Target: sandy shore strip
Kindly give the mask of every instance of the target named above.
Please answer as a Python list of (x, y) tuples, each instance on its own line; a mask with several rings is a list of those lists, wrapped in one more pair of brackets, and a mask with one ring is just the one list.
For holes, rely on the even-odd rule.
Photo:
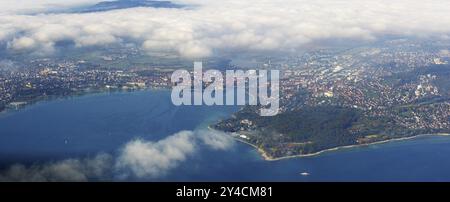
[(337, 151), (337, 150), (353, 148), (367, 146), (392, 142), (399, 141), (409, 140), (421, 137), (434, 136), (450, 136), (450, 134), (446, 133), (439, 133), (435, 134), (426, 134), (418, 135), (407, 137), (397, 138), (386, 140), (371, 143), (354, 145), (341, 146), (328, 149), (309, 154), (304, 154), (288, 156), (275, 158), (270, 157), (267, 153), (267, 152), (257, 146), (246, 141), (238, 137), (231, 136), (238, 141), (251, 146), (255, 148), (261, 155), (266, 161), (276, 161), (286, 159), (294, 158), (311, 157), (319, 155), (328, 152)]

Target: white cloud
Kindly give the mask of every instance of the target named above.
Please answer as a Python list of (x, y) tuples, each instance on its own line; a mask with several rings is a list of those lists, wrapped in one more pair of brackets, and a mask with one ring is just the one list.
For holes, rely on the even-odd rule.
[(177, 166), (179, 162), (184, 161), (187, 157), (195, 151), (195, 146), (193, 140), (193, 133), (188, 131), (183, 131), (158, 142), (152, 142), (141, 140), (135, 140), (126, 144), (117, 161), (117, 168), (126, 172), (131, 171), (136, 176), (140, 178), (145, 177), (157, 177), (164, 174), (169, 170)]
[(206, 149), (219, 150), (226, 150), (232, 148), (234, 144), (234, 140), (228, 135), (222, 132), (211, 130), (199, 130), (195, 131), (184, 131), (174, 134), (156, 142), (139, 139), (131, 141), (125, 144), (117, 156), (101, 153), (92, 158), (68, 159), (57, 162), (28, 166), (17, 164), (10, 167), (6, 170), (0, 172), (0, 182), (9, 181), (17, 182), (18, 181), (37, 181), (41, 182), (50, 181), (78, 181), (101, 180), (126, 180), (130, 178), (147, 179), (152, 179), (162, 177), (200, 150), (202, 144)]
[(69, 159), (54, 163), (49, 163), (41, 165), (34, 165), (29, 167), (19, 164), (13, 165), (7, 170), (0, 174), (0, 182), (19, 182), (23, 181), (30, 182), (62, 181), (87, 181), (91, 179), (97, 179), (102, 178), (110, 171), (113, 164), (112, 157), (107, 154), (99, 154), (93, 158), (77, 159)]
[(216, 52), (237, 50), (252, 51), (272, 51), (295, 50), (318, 41), (338, 39), (345, 39), (369, 41), (387, 35), (413, 36), (426, 37), (431, 36), (448, 37), (450, 33), (450, 1), (442, 0), (423, 1), (419, 0), (319, 0), (315, 1), (297, 0), (274, 1), (270, 0), (251, 0), (247, 1), (235, 0), (221, 1), (179, 0), (178, 3), (199, 5), (189, 9), (138, 8), (108, 11), (109, 12), (78, 14), (46, 14), (31, 16), (8, 14), (0, 16), (0, 41), (9, 42), (11, 49), (41, 48), (51, 49), (54, 43), (60, 40), (73, 40), (79, 47), (117, 43), (129, 38), (148, 52), (170, 51), (185, 57), (194, 58), (210, 56)]
[(35, 47), (36, 43), (34, 39), (29, 37), (20, 37), (22, 38), (17, 38), (12, 41), (12, 43), (10, 43), (10, 48), (15, 49), (13, 50), (31, 49)]
[(235, 142), (231, 136), (223, 132), (212, 130), (201, 130), (196, 132), (197, 134), (198, 139), (200, 139), (202, 143), (215, 150), (226, 150), (230, 148), (234, 145)]
[(234, 140), (228, 135), (219, 131), (207, 130), (200, 130), (198, 131), (182, 131), (157, 142), (147, 141), (139, 139), (130, 142), (125, 145), (121, 151), (116, 163), (116, 168), (121, 174), (121, 178), (125, 177), (126, 178), (132, 176), (140, 178), (157, 178), (165, 175), (171, 170), (175, 168), (181, 163), (185, 161), (188, 157), (195, 154), (199, 149), (199, 145), (202, 144), (213, 150), (225, 150), (231, 148), (234, 144)]

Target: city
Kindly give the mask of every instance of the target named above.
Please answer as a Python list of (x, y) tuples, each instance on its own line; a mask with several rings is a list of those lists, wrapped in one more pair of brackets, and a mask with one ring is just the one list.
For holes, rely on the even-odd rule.
[[(230, 132), (236, 132), (244, 135), (239, 138), (259, 148), (267, 159), (275, 159), (288, 156), (309, 155), (325, 150), (337, 147), (380, 142), (393, 139), (425, 134), (448, 133), (450, 128), (450, 83), (446, 80), (450, 74), (450, 70), (447, 64), (449, 57), (448, 52), (425, 48), (427, 43), (411, 43), (407, 41), (395, 42), (387, 41), (384, 49), (370, 47), (346, 50), (341, 52), (316, 52), (305, 55), (290, 62), (284, 62), (274, 65), (285, 73), (281, 83), (281, 110), (286, 116), (281, 115), (273, 119), (265, 119), (253, 115), (252, 110), (244, 111), (236, 117), (219, 123), (216, 128)], [(319, 119), (315, 121), (324, 122), (321, 126), (309, 126), (304, 124), (312, 124), (298, 116), (311, 116), (316, 113), (322, 118), (338, 112), (350, 119), (336, 125), (324, 126), (332, 119)], [(322, 127), (318, 132), (311, 134), (311, 128)], [(335, 140), (328, 142), (330, 136), (340, 136)], [(334, 134), (336, 129), (340, 130), (340, 134)], [(411, 51), (408, 47), (415, 47), (415, 51)], [(340, 119), (344, 117), (332, 116), (336, 119)], [(323, 137), (317, 137), (321, 135), (327, 134)]]

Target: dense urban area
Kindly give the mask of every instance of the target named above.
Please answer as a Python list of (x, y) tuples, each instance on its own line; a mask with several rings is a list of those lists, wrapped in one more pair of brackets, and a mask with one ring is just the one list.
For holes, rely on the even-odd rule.
[(438, 48), (432, 43), (417, 43), (401, 40), (394, 40), (375, 46), (335, 51), (323, 50), (309, 53), (283, 61), (268, 61), (263, 66), (283, 70), (283, 78), (280, 85), (281, 99), (281, 113), (273, 117), (262, 117), (257, 114), (259, 107), (246, 107), (231, 118), (220, 122), (213, 127), (232, 133), (235, 137), (256, 147), (269, 159), (300, 155), (309, 155), (325, 150), (345, 146), (366, 144), (425, 134), (441, 134), (450, 133), (450, 67), (448, 63), (450, 55), (448, 50)]
[(68, 96), (92, 92), (130, 90), (149, 88), (167, 88), (170, 84), (170, 72), (166, 71), (158, 71), (154, 69), (109, 69), (91, 68), (83, 61), (57, 61), (49, 59), (31, 61), (31, 67), (11, 70), (6, 70), (0, 71), (0, 111), (10, 107), (14, 109), (33, 102), (52, 97)]

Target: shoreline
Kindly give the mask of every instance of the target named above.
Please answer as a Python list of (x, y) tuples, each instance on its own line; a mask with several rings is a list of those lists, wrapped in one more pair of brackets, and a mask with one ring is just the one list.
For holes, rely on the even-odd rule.
[[(343, 149), (348, 149), (366, 146), (389, 143), (392, 142), (409, 140), (418, 138), (422, 137), (433, 136), (450, 136), (450, 134), (448, 133), (423, 134), (405, 137), (395, 138), (363, 144), (356, 144), (352, 145), (340, 146), (335, 147), (318, 151), (313, 153), (305, 154), (300, 154), (280, 157), (274, 158), (270, 156), (265, 150), (237, 136), (232, 135), (232, 133), (227, 132), (231, 137), (237, 141), (253, 147), (265, 161), (275, 161), (294, 158), (312, 157), (320, 155), (324, 153), (331, 152)], [(50, 101), (62, 99), (66, 99), (75, 98), (92, 95), (100, 95), (104, 93), (127, 93), (143, 91), (162, 90), (166, 90), (166, 88), (158, 88), (148, 87), (146, 88), (135, 89), (125, 90), (98, 90), (98, 89), (86, 91), (82, 91), (66, 96), (49, 96), (42, 99), (42, 97), (31, 101), (22, 106), (17, 109), (13, 109), (7, 108), (0, 111), (0, 117), (7, 114), (12, 111), (20, 110), (27, 107), (34, 105), (40, 102)], [(208, 125), (207, 128), (211, 130), (217, 130)]]
[(166, 90), (166, 88), (148, 87), (144, 88), (128, 89), (112, 89), (114, 90), (104, 88), (98, 89), (81, 90), (68, 95), (58, 95), (42, 96), (31, 99), (27, 101), (23, 101), (26, 103), (16, 108), (9, 107), (5, 107), (5, 109), (1, 110), (0, 111), (0, 116), (5, 115), (6, 115), (11, 112), (13, 112), (24, 109), (31, 106), (44, 102), (62, 100), (69, 99), (78, 98), (86, 96), (92, 96), (105, 94), (124, 93), (128, 93), (144, 91), (162, 90)]
[(274, 158), (269, 156), (266, 151), (253, 144), (234, 136), (230, 135), (231, 136), (236, 140), (239, 142), (246, 144), (256, 149), (257, 151), (265, 161), (277, 161), (286, 159), (297, 158), (312, 157), (320, 155), (324, 153), (336, 151), (344, 149), (348, 149), (366, 146), (389, 143), (392, 142), (409, 140), (418, 138), (422, 137), (433, 136), (450, 136), (450, 134), (446, 133), (438, 133), (434, 134), (424, 134), (406, 137), (399, 138), (395, 138), (387, 140), (379, 141), (371, 143), (354, 145), (340, 146), (331, 148), (308, 154), (303, 154), (287, 156)]

